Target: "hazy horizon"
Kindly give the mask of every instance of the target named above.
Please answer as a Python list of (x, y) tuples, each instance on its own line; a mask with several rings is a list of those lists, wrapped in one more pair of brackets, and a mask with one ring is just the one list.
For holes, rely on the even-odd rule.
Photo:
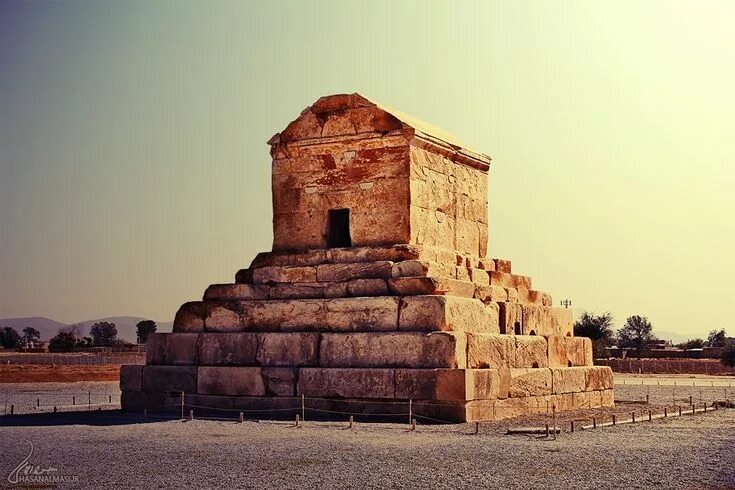
[(720, 327), (735, 335), (726, 316), (729, 304), (727, 277), (735, 270), (734, 168), (735, 132), (735, 32), (731, 27), (735, 4), (728, 2), (465, 2), (461, 4), (414, 2), (229, 3), (221, 2), (8, 2), (0, 3), (0, 227), (0, 317), (45, 316), (65, 323), (119, 315), (171, 320), (180, 304), (200, 298), (208, 284), (233, 281), (235, 272), (271, 246), (270, 158), (266, 141), (321, 95), (358, 92), (451, 132), (474, 149), (490, 155), (490, 256), (511, 259), (515, 273), (532, 276), (535, 288), (552, 294), (555, 304), (571, 298), (575, 311), (612, 312), (618, 328), (633, 314), (648, 316), (655, 329), (695, 338)]

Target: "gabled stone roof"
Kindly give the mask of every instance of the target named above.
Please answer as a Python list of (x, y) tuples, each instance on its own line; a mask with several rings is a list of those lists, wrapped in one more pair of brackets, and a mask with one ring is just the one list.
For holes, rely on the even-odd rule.
[(285, 143), (321, 138), (378, 133), (386, 134), (398, 130), (409, 130), (413, 136), (488, 166), (492, 158), (484, 154), (470, 149), (455, 136), (439, 128), (385, 105), (372, 101), (356, 92), (352, 94), (338, 94), (321, 97), (315, 103), (303, 110), (298, 118), (293, 121), (282, 131), (273, 136), (268, 142), (272, 146)]

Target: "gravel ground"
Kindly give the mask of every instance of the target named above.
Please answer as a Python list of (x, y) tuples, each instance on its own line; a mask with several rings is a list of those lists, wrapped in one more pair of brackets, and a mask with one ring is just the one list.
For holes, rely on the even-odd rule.
[[(54, 474), (78, 481), (64, 482), (59, 487), (96, 488), (163, 488), (182, 487), (205, 488), (320, 487), (426, 487), (585, 488), (735, 488), (735, 410), (720, 410), (692, 416), (561, 434), (556, 440), (538, 436), (505, 436), (508, 426), (540, 424), (550, 419), (544, 416), (481, 425), (479, 436), (471, 425), (420, 426), (412, 433), (403, 425), (357, 423), (352, 431), (343, 423), (310, 421), (296, 429), (291, 423), (277, 422), (182, 421), (152, 421), (115, 412), (28, 416), (0, 419), (0, 485), (11, 486), (5, 477), (27, 456), (32, 442), (34, 451), (29, 463), (59, 470)], [(723, 388), (680, 388), (675, 394), (670, 387), (616, 385), (616, 401), (621, 414), (650, 408), (640, 403), (648, 393), (651, 408), (687, 401), (690, 394), (712, 400), (723, 398)], [(53, 383), (48, 386), (0, 384), (0, 392), (9, 398), (35, 401), (42, 390), (51, 403), (61, 403), (73, 393), (117, 393), (116, 383)], [(566, 419), (590, 417), (591, 410), (560, 415), (560, 427)]]

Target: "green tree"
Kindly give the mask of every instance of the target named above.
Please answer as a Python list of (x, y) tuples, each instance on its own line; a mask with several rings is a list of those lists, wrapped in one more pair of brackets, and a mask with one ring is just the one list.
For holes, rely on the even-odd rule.
[(591, 339), (593, 348), (593, 354), (595, 358), (603, 357), (605, 353), (605, 347), (609, 346), (613, 338), (613, 317), (611, 313), (607, 312), (602, 315), (598, 316), (588, 312), (584, 312), (574, 323), (574, 336), (587, 337)]
[(724, 347), (727, 342), (727, 336), (725, 331), (726, 330), (722, 329), (718, 331), (714, 330), (710, 331), (707, 341), (707, 345), (710, 347)]
[(648, 351), (651, 344), (657, 339), (652, 332), (652, 325), (646, 317), (636, 315), (628, 318), (625, 324), (618, 333), (618, 347), (631, 348), (635, 350), (636, 356), (640, 359), (644, 353)]
[(11, 327), (5, 327), (0, 329), (0, 345), (4, 348), (13, 348), (17, 347), (20, 343), (21, 337), (15, 329)]
[(699, 349), (705, 346), (705, 341), (702, 339), (696, 338), (698, 339), (691, 339), (677, 345), (677, 347), (685, 350), (692, 349)]
[(727, 343), (723, 349), (721, 356), (721, 362), (726, 366), (733, 368), (735, 368), (735, 341), (731, 340), (727, 342)]
[(22, 341), (27, 345), (38, 342), (40, 338), (40, 332), (36, 329), (32, 327), (27, 327), (22, 330), (23, 334), (22, 337)]
[(157, 328), (155, 321), (151, 320), (144, 320), (137, 323), (137, 333), (138, 343), (145, 344), (149, 335), (150, 334), (156, 332)]
[(49, 350), (55, 352), (67, 352), (72, 351), (77, 344), (78, 339), (71, 328), (60, 328), (57, 335), (50, 339), (49, 344)]
[(90, 330), (90, 334), (93, 340), (93, 344), (96, 346), (110, 346), (117, 337), (117, 333), (116, 324), (109, 322), (98, 322), (93, 325)]

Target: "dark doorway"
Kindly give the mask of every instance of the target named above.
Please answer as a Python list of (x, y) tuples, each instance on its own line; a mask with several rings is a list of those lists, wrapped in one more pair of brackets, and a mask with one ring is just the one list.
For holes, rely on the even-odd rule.
[(328, 211), (328, 225), (327, 244), (329, 248), (348, 247), (352, 246), (350, 234), (350, 209), (335, 209)]

